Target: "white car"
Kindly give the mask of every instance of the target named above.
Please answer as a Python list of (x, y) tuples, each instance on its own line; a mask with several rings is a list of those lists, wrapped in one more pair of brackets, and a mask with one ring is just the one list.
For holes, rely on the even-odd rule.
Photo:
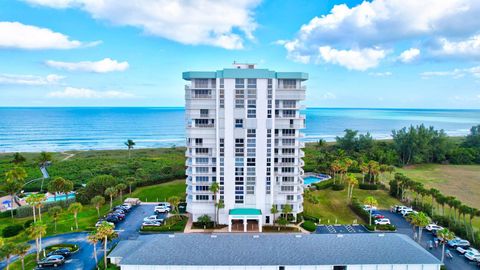
[(162, 206), (156, 206), (154, 210), (155, 213), (166, 213), (170, 210), (166, 207)]
[(480, 253), (477, 249), (464, 247), (460, 246), (455, 249), (461, 254), (464, 254), (470, 251), (474, 252), (475, 253), (480, 254)]
[(146, 222), (150, 221), (159, 222), (163, 222), (163, 219), (157, 217), (157, 215), (150, 215), (152, 216), (145, 217), (143, 221)]
[(430, 224), (425, 227), (426, 230), (431, 232), (433, 230), (442, 230), (443, 228), (443, 227), (436, 224)]
[(419, 212), (412, 210), (414, 209), (408, 208), (410, 209), (405, 209), (401, 211), (402, 216), (404, 216), (404, 217), (408, 215), (414, 213), (412, 214), (416, 214)]
[(383, 219), (379, 219), (375, 220), (375, 224), (378, 225), (387, 225), (391, 224), (389, 219), (387, 218), (381, 218)]
[(168, 209), (168, 211), (171, 211), (172, 208), (170, 203), (166, 202), (161, 202), (157, 204), (158, 207), (162, 207)]
[(128, 210), (130, 210), (132, 206), (130, 203), (125, 203), (121, 205), (123, 207), (127, 209)]
[(101, 226), (102, 223), (105, 222), (110, 225), (114, 227), (116, 225), (114, 223), (105, 221), (103, 220), (98, 221), (95, 225), (95, 227), (97, 227)]
[(374, 211), (378, 209), (377, 208), (376, 206), (371, 207), (373, 206), (368, 205), (364, 205), (363, 209), (366, 211), (370, 211), (370, 210)]
[(143, 228), (144, 227), (153, 226), (161, 226), (161, 222), (153, 221), (146, 221), (142, 223)]
[(400, 213), (401, 211), (405, 209), (407, 209), (411, 208), (403, 205), (399, 205), (401, 206), (395, 206), (395, 208), (396, 212)]
[(477, 250), (477, 252), (471, 251), (469, 251), (465, 253), (465, 258), (466, 258), (471, 261), (480, 261), (480, 254)]

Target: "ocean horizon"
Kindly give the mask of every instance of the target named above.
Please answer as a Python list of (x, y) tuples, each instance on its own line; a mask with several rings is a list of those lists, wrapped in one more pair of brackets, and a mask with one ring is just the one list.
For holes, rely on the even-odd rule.
[[(136, 142), (136, 148), (148, 148), (182, 146), (186, 143), (184, 138), (185, 128), (184, 107), (0, 107), (0, 152), (27, 152), (50, 151), (126, 149), (123, 143), (129, 138)], [(375, 139), (390, 139), (392, 130), (408, 126), (422, 124), (444, 130), (450, 136), (463, 136), (467, 134), (472, 126), (480, 124), (480, 110), (474, 109), (445, 109), (385, 108), (317, 108), (309, 107), (301, 112), (306, 115), (306, 129), (302, 130), (306, 134), (304, 141), (309, 142), (321, 139), (328, 141), (334, 141), (336, 136), (341, 136), (346, 128), (357, 130), (361, 133), (369, 132)]]

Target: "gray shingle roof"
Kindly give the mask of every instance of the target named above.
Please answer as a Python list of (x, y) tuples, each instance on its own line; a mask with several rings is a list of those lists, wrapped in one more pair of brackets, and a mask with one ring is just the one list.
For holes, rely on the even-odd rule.
[(112, 251), (109, 257), (124, 257), (119, 264), (124, 265), (339, 265), (362, 264), (441, 264), (440, 261), (405, 235), (392, 233), (386, 234), (348, 234), (340, 236), (333, 234), (314, 234), (297, 236), (293, 234), (261, 234), (257, 237), (251, 234), (219, 234), (213, 237), (208, 234), (201, 234), (149, 235), (141, 236), (135, 241), (125, 240), (119, 248)]

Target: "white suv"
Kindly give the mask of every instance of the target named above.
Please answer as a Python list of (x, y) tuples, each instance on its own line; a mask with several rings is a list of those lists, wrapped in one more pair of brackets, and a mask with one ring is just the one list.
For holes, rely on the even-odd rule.
[(443, 228), (443, 227), (436, 224), (430, 224), (425, 227), (426, 230), (431, 232), (433, 230), (442, 230)]
[(375, 224), (378, 225), (387, 225), (391, 224), (389, 219), (387, 218), (381, 218), (383, 219), (379, 219), (375, 220)]

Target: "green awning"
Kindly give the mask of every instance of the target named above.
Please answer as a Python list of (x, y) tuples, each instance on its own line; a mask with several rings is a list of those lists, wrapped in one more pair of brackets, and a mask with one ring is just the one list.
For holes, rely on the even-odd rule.
[(260, 209), (250, 208), (237, 208), (233, 209), (230, 209), (229, 211), (229, 215), (262, 215), (261, 211)]

